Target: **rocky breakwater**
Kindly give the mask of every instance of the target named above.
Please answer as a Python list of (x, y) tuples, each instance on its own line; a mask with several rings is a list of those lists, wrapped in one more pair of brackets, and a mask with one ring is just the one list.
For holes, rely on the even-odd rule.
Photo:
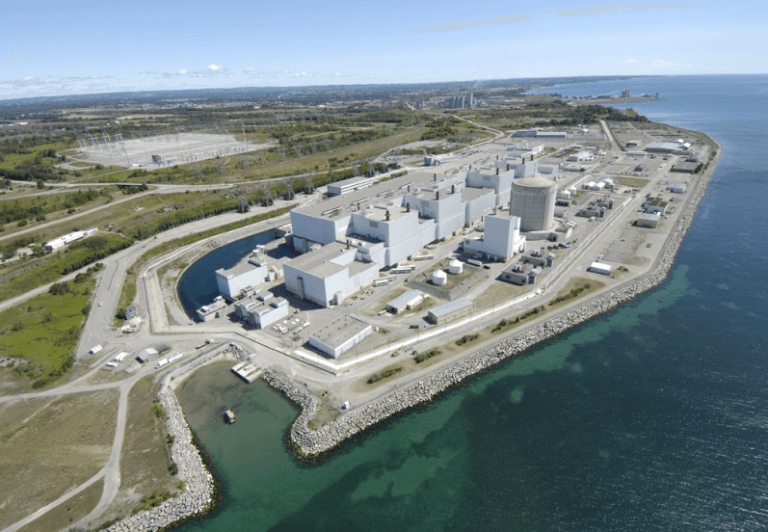
[(175, 387), (182, 377), (213, 358), (224, 353), (229, 348), (223, 348), (211, 352), (184, 366), (178, 368), (164, 377), (158, 396), (160, 403), (166, 411), (166, 427), (168, 434), (175, 436), (171, 449), (171, 457), (178, 469), (177, 478), (184, 483), (184, 490), (151, 510), (140, 512), (104, 529), (109, 532), (152, 532), (166, 528), (175, 523), (205, 514), (211, 509), (214, 498), (214, 479), (207, 469), (199, 451), (193, 442), (192, 433), (185, 419), (182, 409), (174, 392)]
[(658, 285), (666, 279), (685, 234), (693, 220), (697, 207), (704, 195), (709, 181), (717, 165), (717, 159), (698, 181), (674, 229), (665, 243), (650, 272), (643, 276), (626, 282), (609, 291), (588, 300), (577, 308), (558, 313), (539, 324), (530, 326), (490, 347), (466, 357), (447, 367), (427, 376), (415, 383), (368, 404), (344, 413), (341, 417), (314, 430), (309, 427), (309, 422), (317, 412), (318, 400), (306, 390), (298, 386), (282, 374), (268, 369), (262, 377), (273, 387), (281, 391), (301, 408), (301, 413), (289, 429), (289, 443), (300, 459), (311, 460), (320, 458), (344, 441), (354, 437), (403, 411), (431, 401), (440, 394), (456, 386), (468, 377), (481, 373), (505, 359), (518, 355), (535, 345), (550, 339), (572, 327), (605, 313)]

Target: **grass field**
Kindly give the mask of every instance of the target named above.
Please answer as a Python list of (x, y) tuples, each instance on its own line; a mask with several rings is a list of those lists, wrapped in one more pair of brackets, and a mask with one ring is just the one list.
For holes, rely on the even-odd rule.
[(79, 283), (72, 282), (67, 283), (70, 291), (57, 295), (49, 293), (42, 294), (17, 307), (12, 308), (0, 313), (0, 354), (25, 360), (12, 370), (7, 368), (3, 371), (12, 371), (22, 374), (35, 381), (34, 386), (39, 387), (54, 381), (68, 370), (74, 359), (74, 351), (80, 338), (81, 326), (90, 309), (90, 299), (94, 284), (93, 279), (89, 278)]
[(641, 178), (621, 176), (622, 177), (618, 177), (618, 180), (622, 185), (635, 187), (642, 188), (649, 183), (649, 179), (645, 179)]
[[(233, 210), (237, 207), (238, 199), (224, 191), (202, 191), (186, 193), (144, 196), (116, 205), (114, 209), (101, 209), (72, 221), (64, 220), (54, 228), (43, 229), (23, 235), (40, 243), (74, 230), (95, 227), (101, 232), (49, 255), (28, 258), (0, 265), (0, 302), (52, 281), (78, 264), (86, 265), (88, 257), (99, 259), (129, 245), (133, 239), (145, 239), (163, 231), (191, 221)], [(257, 218), (250, 218), (252, 224)]]
[(534, 289), (530, 286), (519, 286), (503, 281), (494, 281), (483, 293), (474, 300), (476, 307), (480, 309), (502, 304), (508, 300), (513, 299), (521, 295)]
[[(0, 512), (0, 528), (4, 528), (54, 500), (71, 488), (84, 482), (99, 471), (109, 457), (116, 424), (118, 392), (110, 390), (97, 392), (73, 394), (53, 399), (28, 400), (25, 408), (16, 403), (2, 405), (0, 411), (0, 491), (3, 495), (2, 508)], [(25, 411), (25, 417), (18, 416), (14, 410)], [(100, 415), (91, 415), (95, 411)]]
[[(37, 242), (44, 242), (75, 230), (95, 227), (102, 231), (114, 231), (129, 235), (139, 230), (151, 237), (152, 228), (185, 217), (199, 218), (201, 216), (211, 215), (214, 211), (224, 209), (234, 209), (237, 205), (236, 198), (225, 191), (200, 191), (195, 192), (172, 194), (152, 194), (140, 196), (107, 208), (98, 209), (72, 220), (63, 219), (54, 227), (40, 229), (26, 234), (34, 236)], [(114, 197), (125, 197), (119, 194)]]
[[(575, 300), (589, 295), (605, 287), (605, 283), (591, 279), (577, 277), (570, 279), (566, 285), (556, 294), (551, 301), (547, 303), (547, 308), (557, 308), (565, 303), (569, 303)], [(556, 300), (563, 299), (560, 301)]]
[(121, 484), (117, 498), (104, 515), (105, 520), (129, 514), (140, 502), (141, 496), (158, 489), (172, 493), (177, 490), (179, 479), (169, 472), (170, 459), (166, 450), (167, 440), (164, 427), (164, 419), (153, 412), (154, 400), (157, 390), (150, 377), (135, 383), (130, 393), (125, 438), (120, 466)]
[(100, 479), (77, 495), (59, 505), (47, 512), (36, 520), (21, 528), (17, 532), (49, 532), (53, 530), (62, 530), (83, 518), (91, 511), (95, 508), (102, 494), (104, 485), (103, 479)]
[(132, 240), (117, 234), (101, 233), (71, 244), (63, 250), (35, 258), (24, 259), (0, 266), (0, 301), (6, 300), (48, 283), (56, 281), (62, 276), (88, 265), (130, 245)]

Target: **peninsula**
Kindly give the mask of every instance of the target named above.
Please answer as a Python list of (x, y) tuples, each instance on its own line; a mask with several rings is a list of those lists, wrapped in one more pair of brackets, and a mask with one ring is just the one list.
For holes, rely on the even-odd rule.
[[(723, 151), (716, 141), (701, 133), (652, 122), (635, 113), (553, 96), (534, 96), (502, 86), (478, 92), (436, 91), (429, 97), (397, 92), (397, 105), (378, 98), (341, 101), (335, 93), (317, 101), (223, 102), (205, 109), (233, 121), (231, 132), (179, 132), (191, 107), (74, 108), (55, 111), (64, 129), (45, 143), (45, 158), (1, 162), (7, 197), (48, 211), (25, 224), (9, 218), (0, 237), (7, 256), (2, 272), (0, 310), (8, 323), (0, 376), (0, 419), (5, 427), (0, 448), (21, 457), (38, 433), (62, 439), (62, 447), (47, 443), (68, 468), (59, 478), (29, 457), (2, 481), (21, 483), (37, 471), (46, 489), (23, 487), (0, 525), (7, 531), (87, 526), (113, 531), (155, 530), (207, 513), (220, 496), (204, 450), (196, 443), (174, 391), (192, 371), (214, 360), (231, 360), (232, 371), (220, 375), (244, 387), (260, 377), (299, 406), (300, 414), (286, 432), (290, 450), (299, 461), (319, 461), (344, 443), (414, 407), (421, 406), (460, 383), (633, 298), (664, 281)], [(69, 120), (96, 120), (114, 129), (100, 136), (67, 126)], [(52, 346), (46, 356), (19, 347), (31, 332)], [(156, 114), (166, 118), (153, 135), (129, 139), (128, 127), (149, 128)], [(35, 145), (25, 123), (14, 134)], [(62, 449), (87, 445), (89, 456)]]

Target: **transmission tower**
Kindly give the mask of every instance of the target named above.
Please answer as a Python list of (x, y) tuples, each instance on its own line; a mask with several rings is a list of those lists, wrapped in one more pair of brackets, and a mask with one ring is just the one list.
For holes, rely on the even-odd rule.
[(231, 194), (237, 198), (238, 202), (237, 208), (237, 212), (242, 214), (247, 212), (250, 210), (249, 203), (247, 198), (246, 189), (239, 187), (235, 187), (229, 190)]
[(314, 183), (310, 176), (306, 176), (302, 178), (302, 185), (304, 189), (304, 192), (309, 195), (310, 194), (314, 193)]
[(263, 182), (259, 184), (262, 192), (262, 206), (268, 207), (274, 203), (274, 201), (269, 184)]
[(288, 201), (294, 199), (295, 193), (292, 185), (294, 180), (292, 178), (288, 178), (283, 180), (283, 182), (285, 189), (284, 199)]

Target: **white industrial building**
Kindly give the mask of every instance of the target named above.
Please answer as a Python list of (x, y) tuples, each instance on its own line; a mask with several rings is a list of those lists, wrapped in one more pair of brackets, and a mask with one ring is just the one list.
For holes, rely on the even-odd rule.
[(681, 138), (678, 142), (672, 142), (652, 143), (645, 146), (645, 151), (651, 153), (668, 153), (686, 155), (690, 153), (689, 149), (691, 144), (683, 142)]
[(496, 195), (496, 207), (503, 207), (507, 205), (511, 189), (511, 184), (515, 177), (515, 170), (503, 170), (503, 168), (510, 165), (503, 161), (499, 161), (496, 168), (496, 173), (487, 174), (477, 170), (470, 170), (466, 175), (466, 186), (470, 189), (491, 189)]
[(527, 146), (526, 143), (523, 145), (519, 145), (507, 147), (507, 151), (515, 156), (522, 157), (536, 155), (544, 151), (544, 145), (542, 144), (531, 147)]
[(534, 284), (538, 271), (532, 264), (524, 264), (517, 262), (509, 265), (501, 272), (500, 277), (501, 280), (514, 284), (524, 286), (530, 284)]
[(471, 314), (473, 307), (473, 301), (464, 298), (456, 300), (434, 308), (428, 312), (428, 318), (432, 323), (440, 325), (467, 315)]
[(469, 226), (474, 222), (479, 220), (484, 216), (494, 211), (497, 207), (497, 200), (500, 196), (495, 193), (493, 189), (479, 188), (467, 188), (462, 191), (462, 199), (465, 203), (465, 212), (464, 225)]
[(348, 314), (340, 317), (310, 335), (309, 342), (312, 346), (334, 358), (338, 358), (342, 354), (361, 342), (372, 333), (372, 329), (371, 325)]
[(240, 263), (229, 269), (220, 269), (215, 272), (218, 289), (220, 294), (232, 302), (246, 290), (257, 286), (277, 277), (277, 271), (271, 271), (263, 255), (260, 251), (254, 251), (246, 262)]
[(435, 166), (458, 159), (458, 156), (451, 153), (447, 154), (425, 156), (424, 161), (424, 166)]
[(612, 266), (604, 263), (597, 262), (593, 262), (588, 269), (588, 271), (604, 275), (610, 275), (612, 270)]
[(575, 162), (592, 161), (595, 157), (593, 153), (589, 151), (579, 151), (567, 157), (567, 162)]
[(75, 241), (85, 238), (94, 234), (97, 232), (97, 228), (92, 228), (84, 231), (75, 231), (54, 239), (43, 244), (43, 248), (47, 251), (51, 252), (61, 248)]
[(540, 174), (545, 175), (554, 180), (558, 177), (560, 164), (539, 164), (539, 161), (531, 160), (526, 161), (523, 157), (523, 161), (513, 160), (500, 160), (495, 162), (495, 167), (503, 172), (506, 171), (514, 172), (514, 179), (528, 177), (532, 177)]
[(657, 213), (654, 214), (650, 213), (641, 213), (638, 217), (636, 221), (636, 227), (652, 228), (656, 228), (661, 220), (661, 214)]
[(479, 257), (495, 259), (506, 261), (515, 254), (525, 251), (526, 245), (526, 237), (520, 235), (521, 221), (519, 217), (498, 213), (500, 214), (486, 216), (484, 223), (484, 233), (482, 238), (470, 238), (465, 240), (463, 244), (465, 253)]
[(687, 186), (688, 185), (684, 182), (678, 182), (673, 184), (668, 187), (668, 190), (673, 193), (681, 194), (685, 193)]
[[(301, 298), (312, 302), (322, 307), (341, 304), (345, 298), (364, 286), (372, 283), (378, 276), (379, 269), (383, 266), (376, 262), (365, 261), (359, 249), (365, 247), (336, 242), (287, 262), (283, 265), (286, 289)], [(384, 247), (379, 243), (376, 247)]]
[[(470, 251), (505, 261), (515, 253), (525, 249), (525, 239), (518, 234), (526, 230), (548, 230), (553, 224), (556, 183), (542, 176), (514, 179), (515, 171), (486, 175), (478, 171), (440, 178), (435, 174), (418, 174), (375, 184), (364, 190), (356, 190), (320, 203), (293, 209), (291, 215), (293, 248), (305, 254), (284, 263), (283, 269), (287, 291), (323, 307), (341, 304), (348, 296), (377, 279), (380, 268), (393, 266), (418, 253), (430, 243), (453, 235), (486, 217), (486, 229), (481, 243), (469, 243)], [(514, 203), (512, 217), (494, 214), (510, 194)], [(536, 162), (518, 165), (524, 175), (536, 171)]]
[(283, 298), (275, 298), (271, 292), (265, 292), (265, 293), (250, 297), (242, 301), (238, 302), (235, 306), (237, 316), (256, 328), (263, 329), (268, 327), (287, 317), (289, 313), (289, 308), (288, 301)]
[(337, 196), (345, 194), (368, 187), (376, 182), (377, 177), (353, 177), (327, 185), (328, 194), (332, 196)]
[(526, 137), (549, 138), (567, 138), (567, 132), (549, 131), (542, 131), (538, 129), (529, 129), (527, 130), (519, 130), (512, 134), (513, 137)]
[(424, 295), (418, 290), (409, 290), (387, 303), (386, 308), (389, 311), (394, 314), (398, 314), (406, 310), (408, 310), (420, 304), (424, 299)]
[(227, 304), (221, 296), (217, 296), (211, 304), (200, 307), (196, 312), (199, 319), (203, 322), (207, 322), (222, 315), (226, 310)]

